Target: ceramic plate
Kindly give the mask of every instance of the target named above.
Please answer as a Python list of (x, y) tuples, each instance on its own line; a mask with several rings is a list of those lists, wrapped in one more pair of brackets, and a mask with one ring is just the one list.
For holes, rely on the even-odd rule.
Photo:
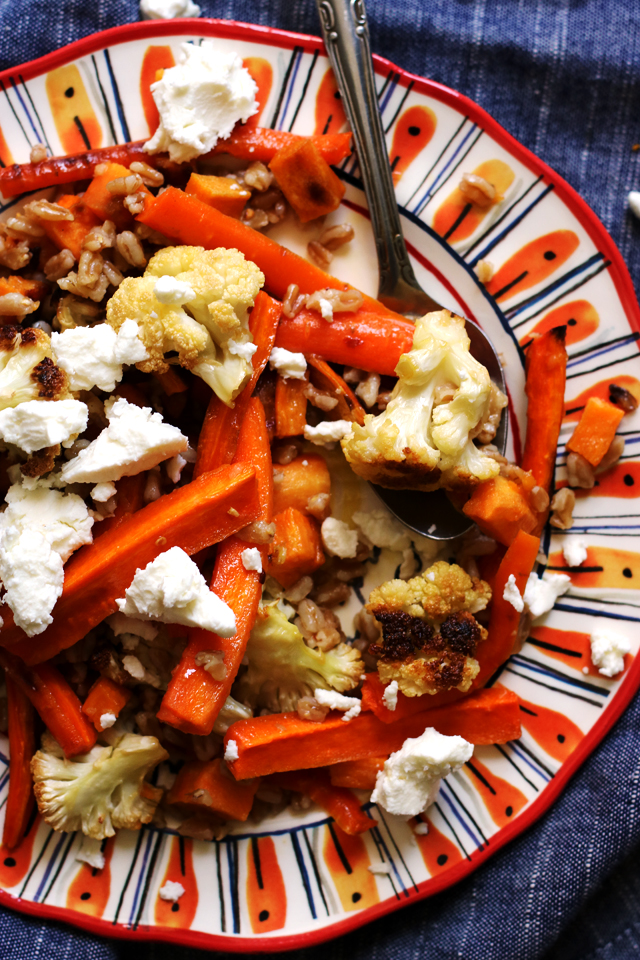
[[(506, 664), (498, 681), (521, 697), (523, 736), (517, 743), (476, 749), (473, 760), (445, 782), (429, 816), (429, 834), (415, 838), (409, 825), (374, 807), (370, 812), (377, 826), (364, 836), (347, 837), (316, 808), (297, 816), (288, 811), (259, 824), (244, 823), (218, 843), (195, 842), (156, 828), (121, 834), (105, 843), (106, 867), (98, 873), (75, 859), (81, 837), (56, 833), (36, 818), (18, 851), (0, 851), (0, 902), (30, 914), (64, 920), (104, 935), (163, 939), (218, 950), (263, 951), (305, 946), (328, 939), (456, 883), (540, 816), (620, 714), (639, 685), (640, 667), (635, 661), (640, 606), (639, 413), (624, 419), (626, 450), (620, 463), (586, 496), (579, 492), (572, 531), (544, 535), (550, 569), (566, 570), (561, 549), (567, 537), (580, 537), (588, 544), (588, 558), (580, 570), (569, 570), (571, 589), (535, 627), (525, 647)], [(606, 396), (612, 379), (640, 397), (638, 308), (626, 268), (604, 227), (570, 187), (467, 98), (376, 58), (377, 85), (403, 222), (418, 279), (443, 303), (481, 324), (502, 354), (510, 396), (510, 453), (518, 456), (526, 415), (522, 347), (532, 332), (567, 323), (569, 358), (565, 417), (558, 454), (558, 482), (564, 479), (565, 443), (588, 396)], [(221, 50), (238, 50), (259, 83), (263, 125), (307, 134), (343, 129), (345, 116), (319, 39), (229, 22), (198, 20), (132, 24), (91, 37), (0, 76), (0, 158), (4, 164), (28, 161), (30, 144), (43, 140), (55, 155), (147, 137), (155, 113), (148, 89), (157, 69), (171, 65), (182, 42), (214, 37)], [(347, 187), (344, 205), (331, 220), (353, 222), (357, 240), (334, 259), (335, 273), (375, 296), (374, 248), (356, 162), (349, 159), (339, 171)], [(612, 681), (599, 676), (589, 658), (589, 635), (595, 618), (604, 618), (633, 640), (624, 673)], [(498, 184), (503, 201), (483, 214), (468, 208), (457, 188), (462, 172), (477, 172)], [(400, 557), (392, 554), (369, 566), (369, 584), (392, 575)], [(157, 892), (167, 879), (180, 881), (187, 891), (175, 906), (160, 899)], [(353, 509), (362, 493), (355, 480), (344, 490), (340, 509)], [(494, 278), (483, 288), (473, 270), (482, 259), (495, 266)], [(301, 251), (319, 229), (312, 225), (287, 241)], [(373, 875), (368, 866), (387, 863), (389, 873)], [(0, 802), (6, 802), (7, 772), (0, 781)], [(19, 200), (0, 206), (4, 216)]]

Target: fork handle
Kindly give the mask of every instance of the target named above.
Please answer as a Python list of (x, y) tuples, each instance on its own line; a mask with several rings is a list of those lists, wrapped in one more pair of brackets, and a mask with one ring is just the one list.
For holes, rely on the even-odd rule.
[(344, 109), (353, 133), (371, 219), (379, 263), (379, 300), (400, 312), (412, 312), (412, 300), (416, 306), (413, 312), (424, 313), (424, 294), (415, 277), (403, 236), (376, 91), (364, 0), (316, 0), (326, 49), (342, 96)]

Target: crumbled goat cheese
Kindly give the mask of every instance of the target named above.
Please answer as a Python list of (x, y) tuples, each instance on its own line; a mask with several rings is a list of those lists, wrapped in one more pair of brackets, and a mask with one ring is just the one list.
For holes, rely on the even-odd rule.
[(524, 608), (524, 600), (518, 589), (515, 579), (515, 575), (511, 574), (508, 579), (503, 592), (503, 599), (510, 603), (514, 607), (517, 612), (522, 612)]
[(187, 462), (180, 454), (176, 455), (165, 462), (165, 467), (168, 477), (176, 485), (180, 480), (182, 471)]
[(640, 219), (640, 192), (636, 191), (631, 191), (628, 195), (628, 205), (630, 209), (635, 216)]
[(274, 347), (271, 352), (269, 359), (270, 368), (277, 371), (283, 378), (303, 379), (305, 375), (307, 367), (306, 359), (303, 353), (292, 352), (284, 348)]
[(14, 407), (0, 411), (0, 438), (6, 442), (14, 444), (27, 453), (31, 454), (35, 451), (61, 443), (75, 437), (86, 429), (88, 418), (88, 408), (85, 403), (72, 399), (55, 401), (26, 401)]
[(340, 440), (349, 434), (352, 429), (352, 425), (349, 421), (341, 420), (334, 421), (321, 421), (317, 426), (305, 425), (304, 430), (304, 438), (315, 444), (324, 444), (328, 442), (336, 441)]
[(125, 670), (128, 673), (135, 679), (141, 681), (145, 678), (145, 670), (140, 660), (136, 656), (128, 654), (122, 658), (122, 663)]
[(427, 823), (423, 821), (419, 821), (414, 827), (414, 833), (418, 835), (427, 835), (429, 831), (429, 827)]
[(232, 762), (238, 759), (239, 756), (237, 744), (235, 740), (231, 739), (227, 742), (224, 753), (224, 760), (227, 762)]
[(94, 869), (101, 870), (105, 864), (105, 858), (101, 849), (102, 845), (102, 841), (81, 834), (81, 844), (75, 858), (78, 861), (86, 863)]
[(178, 305), (190, 302), (194, 300), (196, 296), (195, 292), (188, 282), (182, 281), (171, 275), (162, 275), (156, 282), (154, 288), (154, 294), (156, 299), (161, 303), (168, 305)]
[(332, 303), (328, 300), (321, 297), (318, 302), (319, 303), (320, 311), (322, 318), (329, 322), (333, 321), (334, 314), (333, 307)]
[(611, 630), (610, 626), (605, 622), (600, 623), (596, 622), (596, 627), (591, 634), (591, 659), (601, 675), (612, 678), (624, 670), (624, 656), (630, 653), (631, 648), (629, 640), (625, 637)]
[(6, 496), (7, 507), (0, 517), (0, 578), (6, 590), (5, 600), (12, 610), (16, 624), (30, 636), (41, 634), (52, 621), (51, 612), (62, 591), (64, 579), (63, 564), (77, 548), (92, 541), (91, 529), (93, 521), (84, 502), (79, 496), (50, 489), (49, 482), (30, 480), (10, 486)]
[(411, 548), (411, 539), (406, 530), (388, 511), (381, 509), (376, 509), (369, 512), (356, 511), (352, 518), (356, 525), (374, 546), (402, 551)]
[(459, 736), (444, 736), (431, 727), (426, 729), (420, 737), (406, 739), (400, 750), (390, 756), (377, 776), (375, 788), (371, 796), (372, 802), (380, 805), (390, 813), (407, 817), (417, 816), (435, 801), (441, 780), (450, 773), (460, 768), (473, 755), (473, 745)]
[(570, 567), (578, 567), (587, 559), (587, 551), (586, 544), (583, 540), (579, 539), (568, 538), (563, 548), (563, 553), (566, 564)]
[(371, 874), (378, 875), (389, 875), (392, 871), (391, 864), (383, 862), (369, 865), (368, 869)]
[(113, 712), (106, 712), (101, 715), (99, 720), (101, 731), (109, 728), (115, 724), (117, 717)]
[(250, 341), (239, 343), (233, 340), (229, 340), (227, 343), (228, 352), (232, 355), (238, 356), (247, 361), (250, 361), (258, 348), (256, 344)]
[(98, 503), (103, 503), (107, 501), (117, 494), (117, 490), (114, 483), (110, 482), (104, 482), (95, 485), (91, 490), (90, 495), (93, 500)]
[(263, 569), (262, 564), (262, 557), (258, 548), (254, 547), (252, 548), (248, 548), (242, 551), (241, 556), (242, 563), (246, 571), (254, 571), (261, 573)]
[(218, 140), (228, 138), (237, 122), (245, 122), (259, 110), (256, 100), (257, 87), (237, 53), (223, 51), (209, 40), (199, 44), (183, 43), (177, 66), (165, 70), (161, 79), (151, 85), (151, 92), (160, 116), (159, 127), (143, 149), (150, 153), (169, 151), (170, 159), (176, 162), (186, 162), (213, 149)]
[(187, 449), (188, 439), (174, 426), (164, 423), (161, 415), (146, 407), (141, 408), (122, 398), (106, 400), (105, 411), (109, 424), (92, 443), (62, 467), (61, 476), (64, 482), (86, 482), (99, 483), (113, 481), (147, 470)]
[(345, 696), (333, 690), (327, 690), (319, 688), (314, 690), (314, 697), (320, 705), (327, 706), (332, 710), (345, 711), (342, 721), (349, 721), (359, 715), (361, 711), (361, 700), (357, 698)]
[(176, 902), (185, 892), (185, 888), (180, 882), (168, 880), (159, 890), (159, 895), (161, 899), (168, 901), (172, 901)]
[(324, 547), (329, 554), (344, 559), (356, 557), (358, 543), (358, 536), (357, 531), (353, 530), (344, 522), (333, 517), (328, 517), (323, 522), (321, 528), (321, 535)]
[(149, 359), (146, 348), (138, 336), (138, 324), (129, 318), (122, 325), (117, 334), (108, 323), (100, 323), (90, 327), (76, 327), (59, 333), (52, 332), (51, 341), (53, 357), (58, 366), (68, 374), (69, 386), (72, 391), (90, 390), (95, 386), (106, 392), (112, 392), (123, 375), (122, 364), (131, 365)]
[(113, 632), (116, 637), (126, 634), (131, 634), (139, 637), (148, 642), (152, 642), (157, 637), (159, 630), (153, 623), (144, 621), (126, 616), (122, 613), (115, 613), (107, 618), (106, 622)]
[(397, 706), (399, 688), (397, 680), (392, 680), (385, 688), (383, 694), (383, 700), (386, 708), (392, 712), (396, 710)]
[(524, 594), (524, 604), (534, 620), (551, 610), (559, 596), (565, 594), (571, 585), (571, 580), (569, 576), (562, 574), (551, 574), (543, 578), (540, 578), (533, 572), (528, 579)]
[(116, 600), (119, 610), (127, 616), (197, 627), (212, 631), (222, 637), (230, 637), (236, 634), (235, 614), (207, 585), (197, 566), (181, 547), (174, 547), (158, 556), (143, 569), (138, 569), (130, 586), (125, 592), (125, 597)]
[(140, 12), (142, 19), (149, 20), (184, 18), (195, 18), (201, 16), (201, 8), (190, 0), (140, 0)]

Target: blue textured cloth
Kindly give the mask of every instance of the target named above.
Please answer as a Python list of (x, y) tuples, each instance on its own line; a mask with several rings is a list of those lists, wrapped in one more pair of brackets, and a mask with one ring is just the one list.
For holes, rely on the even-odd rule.
[[(368, 0), (373, 50), (418, 74), (429, 76), (466, 94), (487, 109), (506, 129), (564, 176), (596, 211), (622, 251), (636, 283), (640, 278), (640, 224), (625, 210), (628, 190), (640, 188), (640, 153), (631, 150), (640, 139), (640, 3), (636, 0), (374, 0)], [(287, 955), (295, 958), (349, 960), (492, 960), (542, 958), (546, 960), (623, 960), (640, 955), (640, 810), (638, 805), (640, 701), (636, 701), (581, 769), (551, 811), (532, 828), (458, 886), (368, 926), (329, 945)], [(90, 33), (137, 19), (136, 0), (0, 0), (0, 69), (26, 61)], [(202, 953), (170, 945), (101, 940), (78, 931), (0, 910), (0, 954), (4, 960), (196, 960)], [(318, 33), (314, 0), (199, 0), (206, 15)]]

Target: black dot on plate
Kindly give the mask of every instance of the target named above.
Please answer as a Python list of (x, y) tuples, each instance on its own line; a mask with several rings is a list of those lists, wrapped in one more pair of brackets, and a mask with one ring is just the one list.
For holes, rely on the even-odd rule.
[(554, 251), (549, 250), (544, 252), (543, 256), (545, 260), (550, 261), (554, 260), (555, 259), (557, 255)]
[(574, 318), (570, 318), (567, 322), (568, 325), (570, 326), (574, 326), (578, 323), (577, 322)]
[(258, 916), (259, 921), (263, 922), (267, 920), (268, 919), (270, 915), (268, 910), (262, 910), (259, 914), (259, 918)]
[(623, 481), (625, 485), (629, 487), (633, 486), (635, 482), (633, 476), (629, 474), (625, 474), (623, 478)]
[(622, 572), (624, 577), (627, 578), (632, 578), (633, 574), (631, 569), (627, 567), (625, 567)]
[(71, 98), (73, 97), (75, 92), (73, 87), (71, 86), (64, 91), (65, 98)]
[(178, 912), (180, 908), (180, 906), (178, 902), (174, 902), (171, 907), (171, 911), (174, 912)]
[(513, 812), (513, 807), (510, 805), (506, 807), (505, 812), (506, 816), (508, 817), (512, 816)]
[(4, 859), (4, 865), (8, 867), (12, 867), (16, 865), (16, 859), (10, 856)]
[(413, 125), (408, 128), (408, 132), (410, 136), (414, 137), (419, 136), (421, 132), (421, 128), (417, 126)]
[(362, 896), (362, 894), (358, 892), (356, 892), (352, 894), (352, 902), (355, 903), (359, 902)]
[(444, 854), (442, 854), (437, 857), (437, 863), (438, 865), (443, 866), (448, 860), (448, 855)]
[(557, 741), (562, 744), (563, 743), (565, 742), (565, 735), (561, 734), (558, 734), (557, 737)]
[(90, 899), (91, 897), (91, 893), (89, 892), (83, 892), (80, 896), (80, 900), (86, 901)]

